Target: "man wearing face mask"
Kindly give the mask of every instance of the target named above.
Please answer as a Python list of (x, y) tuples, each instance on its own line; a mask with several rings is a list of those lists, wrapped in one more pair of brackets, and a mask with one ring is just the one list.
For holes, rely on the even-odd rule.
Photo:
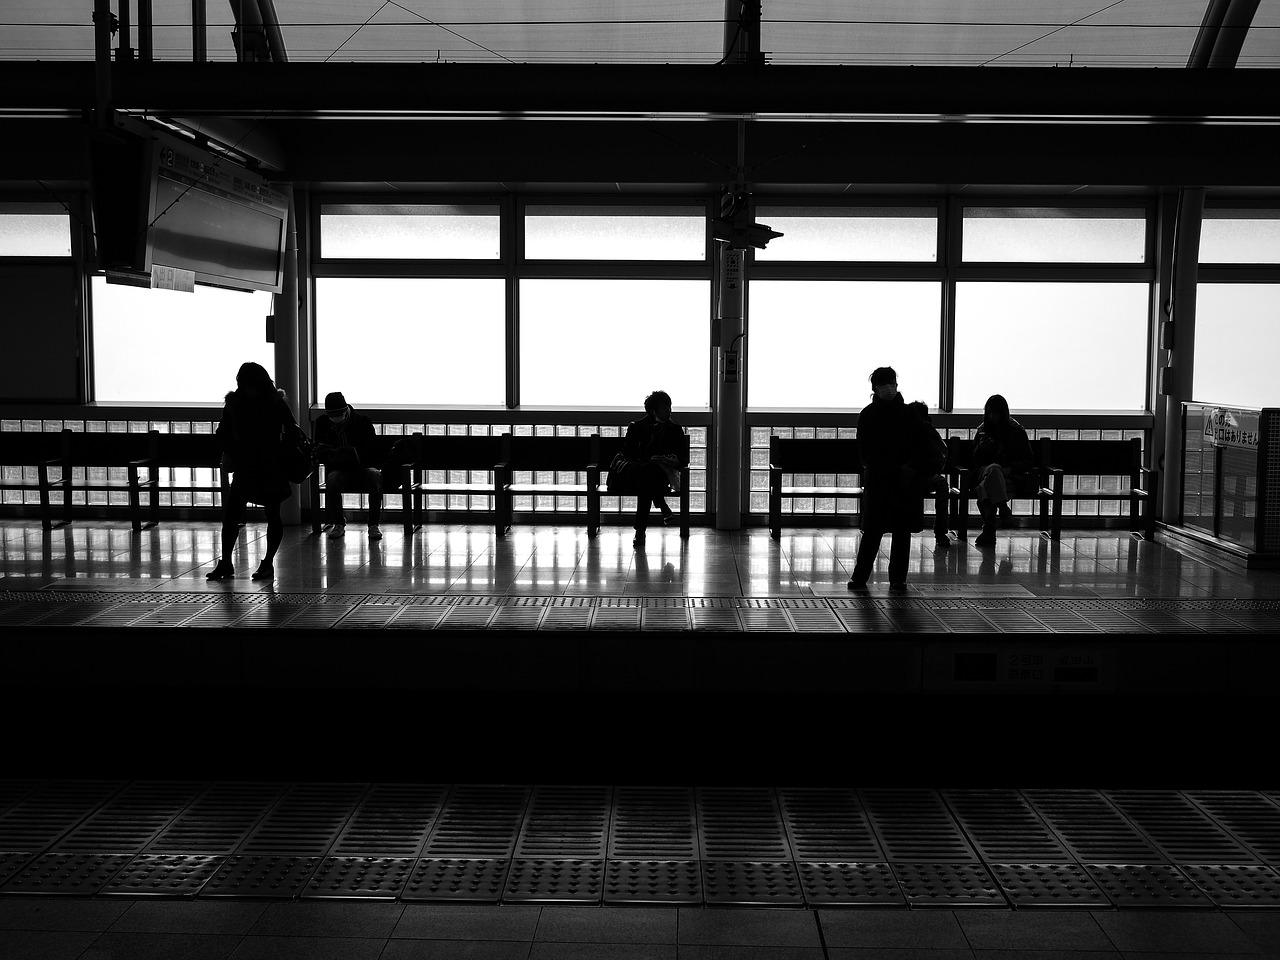
[(382, 536), (379, 525), (382, 496), (381, 472), (377, 467), (376, 434), (371, 420), (351, 407), (341, 392), (330, 392), (325, 399), (325, 414), (317, 418), (315, 425), (316, 457), (326, 468), (325, 480), (328, 520), (331, 524), (330, 538), (342, 538), (345, 534), (346, 528), (342, 494), (364, 492), (369, 494), (369, 512), (368, 533), (370, 540), (380, 540)]
[(890, 591), (905, 591), (910, 552), (911, 534), (924, 529), (923, 495), (924, 479), (911, 465), (914, 452), (912, 425), (909, 412), (898, 390), (897, 375), (892, 367), (879, 367), (870, 374), (873, 401), (860, 412), (857, 424), (857, 440), (862, 467), (861, 538), (852, 575), (847, 586), (852, 590), (865, 590), (883, 537), (887, 532), (891, 537), (889, 571)]

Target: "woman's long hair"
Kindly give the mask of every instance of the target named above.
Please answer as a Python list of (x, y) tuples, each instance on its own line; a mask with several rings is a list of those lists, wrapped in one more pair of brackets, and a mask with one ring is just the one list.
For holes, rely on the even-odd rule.
[[(991, 421), (998, 422), (1002, 427), (1010, 422), (1010, 409), (1007, 401), (1002, 395), (994, 394), (989, 397), (984, 407), (984, 421)], [(988, 422), (988, 426), (993, 425)]]
[(264, 397), (270, 397), (274, 395), (277, 389), (272, 379), (264, 367), (255, 362), (245, 362), (240, 367), (236, 375), (237, 389), (249, 388)]

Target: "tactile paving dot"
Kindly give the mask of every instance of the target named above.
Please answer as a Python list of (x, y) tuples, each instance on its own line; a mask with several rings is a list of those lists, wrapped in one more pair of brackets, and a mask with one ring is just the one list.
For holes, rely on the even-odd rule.
[(100, 893), (105, 896), (194, 896), (214, 874), (225, 858), (219, 856), (197, 855), (140, 855), (128, 863), (106, 886)]
[(1224, 908), (1274, 908), (1280, 905), (1280, 876), (1271, 868), (1255, 864), (1234, 865), (1212, 864), (1180, 864), (1181, 870), (1218, 906)]
[(905, 900), (888, 863), (830, 862), (799, 862), (797, 866), (805, 899), (810, 905), (823, 907), (849, 905), (905, 906)]
[(1054, 863), (1012, 864), (988, 864), (998, 884), (1015, 908), (1066, 907), (1091, 908), (1110, 905), (1109, 901), (1081, 866), (1074, 864)]
[(130, 855), (55, 854), (43, 855), (22, 867), (3, 886), (3, 893), (50, 895), (90, 896), (96, 893), (131, 859)]
[(416, 861), (410, 858), (325, 857), (302, 892), (302, 897), (345, 899), (357, 898), (395, 900), (412, 872)]
[(803, 897), (794, 864), (788, 861), (703, 861), (704, 896), (708, 904), (754, 904), (803, 905)]
[(502, 895), (503, 902), (598, 902), (601, 896), (604, 872), (604, 860), (576, 860), (514, 859)]
[(228, 858), (200, 892), (201, 897), (231, 897), (291, 899), (301, 890), (318, 863), (319, 857), (269, 856), (233, 856)]
[(399, 899), (406, 901), (430, 901), (437, 900), (499, 903), (510, 861), (506, 859), (419, 859), (414, 868)]
[(1005, 906), (1007, 902), (981, 863), (906, 863), (894, 862), (892, 868), (911, 907), (936, 906), (947, 908), (970, 906)]
[(1125, 864), (1085, 864), (1085, 869), (1117, 907), (1151, 906), (1157, 907), (1208, 908), (1212, 902), (1173, 866), (1164, 864), (1141, 865)]
[(664, 860), (610, 860), (607, 865), (603, 896), (604, 903), (702, 903), (701, 873), (698, 861)]
[(4, 883), (8, 878), (19, 871), (22, 866), (33, 858), (36, 854), (30, 853), (9, 852), (0, 854), (0, 886)]

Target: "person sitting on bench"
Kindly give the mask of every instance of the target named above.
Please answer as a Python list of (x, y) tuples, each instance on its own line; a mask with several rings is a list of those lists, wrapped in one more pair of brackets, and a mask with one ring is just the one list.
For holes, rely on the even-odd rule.
[(650, 394), (644, 401), (646, 416), (631, 423), (626, 432), (619, 468), (622, 489), (637, 496), (634, 547), (644, 548), (651, 505), (658, 506), (663, 513), (664, 523), (671, 523), (675, 515), (665, 501), (665, 495), (669, 487), (678, 493), (680, 484), (680, 462), (682, 427), (671, 419), (672, 401), (665, 391), (658, 390)]
[(355, 411), (347, 402), (343, 394), (335, 391), (325, 395), (325, 414), (317, 418), (315, 426), (316, 458), (326, 466), (327, 515), (331, 525), (330, 538), (342, 538), (346, 531), (343, 494), (349, 492), (364, 492), (369, 494), (368, 537), (372, 540), (380, 540), (382, 536), (379, 525), (382, 496), (382, 479), (375, 448), (376, 434), (371, 419)]
[(970, 474), (982, 519), (982, 529), (974, 544), (985, 548), (996, 544), (995, 531), (1000, 521), (1010, 517), (1009, 499), (1014, 495), (1032, 496), (1036, 489), (1032, 473), (1033, 455), (1028, 435), (1019, 422), (1011, 417), (1007, 401), (1001, 394), (989, 396), (984, 408), (984, 419), (975, 433)]

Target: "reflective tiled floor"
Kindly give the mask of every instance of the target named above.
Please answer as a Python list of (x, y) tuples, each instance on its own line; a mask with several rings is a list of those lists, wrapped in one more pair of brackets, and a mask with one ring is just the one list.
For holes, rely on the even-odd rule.
[[(218, 524), (169, 522), (135, 535), (125, 523), (80, 521), (44, 534), (37, 523), (5, 521), (0, 524), (4, 547), (0, 590), (93, 588), (139, 591), (329, 592), (340, 594), (429, 594), (518, 596), (697, 597), (843, 597), (859, 537), (857, 529), (795, 528), (775, 542), (761, 526), (729, 532), (695, 527), (686, 541), (673, 530), (651, 529), (645, 550), (632, 550), (630, 528), (605, 526), (594, 540), (574, 526), (517, 526), (504, 538), (485, 525), (436, 525), (420, 528), (407, 541), (399, 528), (387, 526), (383, 540), (371, 543), (362, 527), (353, 524), (341, 540), (311, 535), (308, 527), (289, 527), (277, 558), (274, 584), (264, 585), (248, 579), (262, 557), (266, 527), (252, 522), (242, 529), (233, 581), (207, 584), (204, 578), (220, 554)], [(1065, 531), (1060, 541), (1049, 541), (1031, 530), (1002, 533), (995, 549), (984, 550), (964, 541), (940, 550), (928, 534), (913, 539), (907, 598), (990, 596), (1060, 598), (1280, 599), (1280, 571), (1245, 571), (1238, 566), (1111, 530)], [(887, 597), (887, 544), (871, 581), (869, 597)]]
[[(1265, 698), (1240, 715), (1202, 698), (1091, 697), (948, 701), (912, 727), (924, 701), (833, 696), (842, 679), (825, 678), (829, 725), (803, 716), (805, 678), (825, 669), (800, 646), (786, 669), (794, 698), (730, 690), (719, 700), (691, 690), (662, 699), (622, 696), (399, 693), (389, 683), (358, 698), (311, 689), (289, 698), (276, 686), (231, 702), (223, 691), (148, 687), (143, 661), (136, 687), (68, 690), (51, 677), (8, 675), (25, 696), (8, 702), (9, 751), (0, 782), (0, 959), (211, 958), (569, 958), (693, 960), (1280, 957), (1280, 798), (1269, 730), (1249, 725), (1274, 713)], [(261, 555), (263, 527), (246, 526), (231, 583), (205, 583), (219, 549), (216, 523), (166, 523), (135, 536), (124, 524), (82, 521), (44, 536), (36, 523), (6, 521), (0, 584), (11, 668), (15, 642), (61, 644), (58, 631), (20, 633), (53, 606), (115, 612), (106, 621), (61, 617), (77, 630), (150, 623), (147, 649), (163, 660), (196, 643), (217, 647), (222, 630), (195, 631), (194, 608), (266, 605), (304, 609), (310, 596), (347, 612), (313, 627), (330, 641), (311, 656), (334, 657), (348, 636), (367, 651), (380, 633), (341, 631), (342, 619), (392, 607), (394, 624), (409, 606), (482, 607), (485, 632), (522, 627), (497, 615), (531, 600), (585, 603), (594, 614), (578, 630), (634, 632), (637, 658), (652, 624), (674, 659), (703, 630), (865, 633), (877, 615), (907, 643), (914, 627), (949, 633), (1083, 630), (1142, 635), (1151, 643), (1271, 642), (1280, 612), (1280, 576), (1114, 531), (1068, 531), (1058, 544), (1014, 530), (992, 551), (916, 537), (906, 595), (889, 596), (882, 561), (865, 600), (845, 590), (858, 531), (796, 528), (773, 542), (765, 530), (652, 532), (645, 552), (633, 552), (628, 528), (606, 527), (595, 541), (573, 527), (518, 527), (503, 539), (484, 526), (427, 526), (407, 541), (396, 527), (375, 544), (355, 525), (341, 542), (290, 527), (270, 586), (247, 579)], [(936, 759), (967, 755), (987, 779), (957, 786)], [(901, 760), (898, 782), (867, 763), (874, 751)], [(1104, 750), (1118, 758), (1102, 783), (1085, 759)], [(1234, 757), (1206, 778), (1192, 756)], [(731, 621), (698, 614), (714, 598), (735, 612)], [(680, 619), (620, 616), (631, 610), (682, 610)], [(470, 780), (451, 779), (465, 750)], [(376, 755), (370, 780), (353, 757)], [(232, 759), (258, 757), (250, 777)], [(541, 612), (532, 628), (559, 629)]]

